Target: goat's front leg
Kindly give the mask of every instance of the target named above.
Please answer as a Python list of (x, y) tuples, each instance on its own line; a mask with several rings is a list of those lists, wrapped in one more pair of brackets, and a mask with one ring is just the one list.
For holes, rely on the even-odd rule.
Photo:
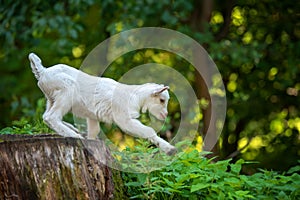
[(176, 147), (173, 146), (169, 143), (163, 139), (156, 135), (147, 139), (149, 140), (149, 141), (159, 147), (168, 155), (174, 155), (177, 151)]
[(159, 147), (160, 149), (168, 155), (172, 155), (176, 153), (177, 151), (177, 149), (166, 141), (161, 138), (157, 136), (156, 132), (150, 127), (144, 125), (139, 121), (136, 119), (127, 119), (129, 120), (125, 120), (120, 123), (117, 123), (119, 127), (123, 130), (127, 132), (133, 136), (142, 138), (147, 139), (152, 143)]
[(99, 121), (98, 123), (98, 121), (93, 119), (87, 118), (87, 122), (88, 134), (88, 139), (96, 139), (97, 136), (100, 131)]

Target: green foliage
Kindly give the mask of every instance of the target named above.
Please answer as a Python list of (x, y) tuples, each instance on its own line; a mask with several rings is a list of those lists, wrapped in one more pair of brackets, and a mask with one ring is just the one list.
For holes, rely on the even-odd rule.
[(23, 111), (23, 115), (20, 120), (16, 120), (12, 122), (12, 126), (4, 128), (0, 130), (0, 134), (31, 134), (44, 133), (48, 133), (52, 131), (43, 123), (41, 116), (44, 111), (45, 107), (45, 100), (44, 98), (37, 100), (37, 104), (35, 110), (31, 110), (31, 109), (25, 107)]
[(143, 173), (138, 174), (128, 173), (123, 173), (123, 178), (128, 189), (128, 193), (131, 199), (296, 199), (300, 198), (300, 175), (295, 172), (299, 172), (299, 166), (292, 168), (286, 175), (278, 173), (274, 171), (260, 170), (262, 171), (252, 175), (245, 175), (240, 172), (243, 166), (250, 163), (241, 159), (236, 162), (232, 162), (228, 160), (219, 161), (215, 163), (204, 157), (197, 151), (194, 150), (189, 152), (183, 152), (177, 155), (173, 163), (162, 169), (147, 174)]
[[(300, 156), (299, 146), (300, 120), (299, 102), (300, 84), (298, 77), (300, 76), (300, 34), (298, 14), (300, 4), (293, 1), (260, 0), (224, 1), (215, 0), (211, 10), (208, 1), (184, 0), (167, 0), (157, 1), (151, 0), (137, 1), (133, 0), (121, 1), (103, 0), (99, 2), (94, 0), (80, 1), (76, 0), (56, 1), (28, 0), (28, 1), (16, 0), (12, 1), (1, 1), (0, 8), (0, 70), (1, 74), (0, 95), (1, 111), (0, 128), (11, 126), (22, 129), (26, 126), (35, 127), (41, 119), (41, 114), (32, 121), (35, 110), (35, 103), (42, 95), (30, 70), (27, 54), (33, 50), (43, 58), (43, 63), (47, 66), (59, 63), (65, 63), (79, 68), (84, 57), (99, 43), (113, 34), (133, 28), (149, 26), (165, 27), (185, 33), (204, 45), (210, 55), (214, 60), (222, 75), (227, 92), (227, 100), (228, 104), (227, 117), (219, 148), (220, 158), (225, 158), (232, 153), (241, 152), (238, 157), (248, 160), (259, 160), (261, 166), (282, 170), (287, 170), (290, 166), (295, 165)], [(146, 50), (133, 52), (119, 63), (113, 63), (106, 74), (114, 79), (120, 77), (124, 71), (131, 69), (135, 66), (157, 60), (146, 56)], [(193, 67), (172, 56), (161, 58), (161, 63), (172, 66), (180, 72), (196, 87), (195, 74)], [(170, 111), (170, 124), (176, 127), (178, 123), (178, 111)], [(165, 52), (154, 52), (156, 57)], [(26, 118), (29, 125), (21, 118)], [(12, 131), (9, 127), (6, 131)], [(12, 121), (21, 121), (17, 123)]]
[[(211, 54), (222, 73), (227, 90), (227, 96), (229, 104), (227, 115), (227, 125), (224, 132), (223, 139), (223, 153), (233, 151), (233, 149), (242, 149), (245, 140), (248, 140), (248, 145), (243, 151), (243, 158), (249, 160), (260, 160), (263, 165), (269, 168), (274, 168), (283, 170), (294, 164), (299, 157), (299, 133), (297, 126), (288, 125), (295, 122), (299, 119), (299, 98), (298, 91), (299, 82), (296, 78), (300, 73), (299, 68), (299, 44), (299, 29), (292, 25), (296, 20), (294, 13), (299, 5), (295, 6), (292, 2), (284, 2), (278, 4), (274, 1), (240, 1), (232, 10), (231, 16), (232, 18), (229, 34), (218, 43), (209, 42), (209, 47)], [(218, 25), (218, 19), (224, 17), (220, 8), (221, 13), (215, 12), (212, 18), (213, 25)], [(274, 166), (274, 162), (276, 158), (288, 154), (289, 157), (282, 160), (281, 164)], [(290, 14), (280, 14), (283, 7), (289, 10)], [(289, 51), (294, 48), (294, 52)], [(262, 143), (258, 142), (261, 138)]]

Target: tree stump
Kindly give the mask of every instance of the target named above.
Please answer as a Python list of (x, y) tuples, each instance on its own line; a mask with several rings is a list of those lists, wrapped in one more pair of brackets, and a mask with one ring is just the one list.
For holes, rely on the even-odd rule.
[(54, 135), (0, 135), (0, 199), (24, 199), (28, 200), (41, 199), (119, 199), (126, 199), (122, 185), (119, 172), (109, 168), (105, 164), (111, 157), (108, 149), (102, 141), (98, 140), (84, 140), (73, 138), (65, 138)]

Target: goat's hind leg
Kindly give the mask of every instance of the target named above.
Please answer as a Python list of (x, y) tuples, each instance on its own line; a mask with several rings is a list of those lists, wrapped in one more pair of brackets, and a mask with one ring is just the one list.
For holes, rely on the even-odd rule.
[[(46, 97), (47, 99), (47, 103), (46, 108), (45, 115), (47, 115), (47, 113), (51, 110), (53, 103), (49, 98), (50, 97)], [(77, 133), (79, 133), (79, 130), (76, 128), (71, 124), (64, 121), (62, 121), (64, 125), (65, 125)]]
[(65, 125), (69, 128), (73, 130), (74, 132), (79, 133), (81, 132), (71, 124), (67, 122), (63, 121), (62, 121), (64, 125)]
[(56, 97), (55, 101), (52, 104), (46, 111), (43, 115), (43, 118), (45, 122), (48, 126), (59, 134), (65, 137), (70, 137), (83, 138), (80, 134), (76, 133), (77, 131), (76, 132), (77, 129), (70, 124), (67, 123), (62, 121), (63, 116), (70, 110), (71, 106), (71, 105), (67, 96), (66, 97), (63, 95), (59, 95), (61, 96)]

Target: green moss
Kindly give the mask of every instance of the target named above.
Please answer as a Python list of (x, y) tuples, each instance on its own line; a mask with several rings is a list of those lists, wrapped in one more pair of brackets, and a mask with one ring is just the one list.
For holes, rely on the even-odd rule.
[(114, 188), (114, 195), (113, 199), (116, 200), (125, 200), (129, 199), (127, 195), (123, 181), (121, 175), (119, 171), (114, 169), (111, 169), (112, 174), (113, 178)]

